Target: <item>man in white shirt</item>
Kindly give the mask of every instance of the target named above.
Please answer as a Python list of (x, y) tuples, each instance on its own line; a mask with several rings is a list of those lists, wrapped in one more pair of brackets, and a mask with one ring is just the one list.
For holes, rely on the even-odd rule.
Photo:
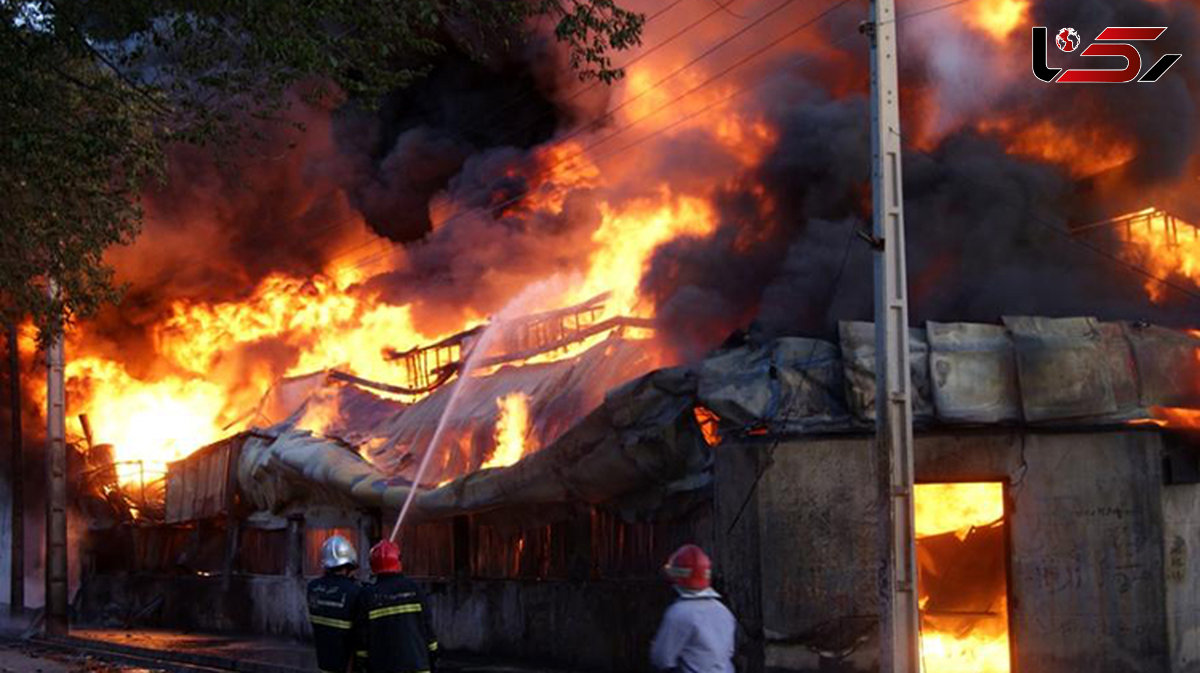
[(675, 551), (664, 566), (664, 573), (680, 596), (667, 610), (652, 644), (650, 657), (652, 665), (658, 670), (682, 673), (734, 673), (733, 661), (736, 624), (734, 616), (722, 602), (718, 593), (711, 588), (711, 561), (702, 549), (695, 545), (687, 544)]

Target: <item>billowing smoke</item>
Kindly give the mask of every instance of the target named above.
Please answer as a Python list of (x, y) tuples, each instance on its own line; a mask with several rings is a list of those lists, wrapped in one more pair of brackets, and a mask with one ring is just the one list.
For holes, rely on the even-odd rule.
[[(271, 273), (306, 279), (327, 270), (333, 260), (351, 266), (379, 247), (379, 238), (409, 244), (430, 233), (430, 201), (463, 175), (466, 162), (496, 146), (511, 155), (547, 138), (587, 105), (598, 105), (596, 96), (553, 102), (563, 84), (544, 64), (557, 62), (545, 40), (535, 40), (520, 53), (478, 65), (459, 52), (449, 52), (426, 80), (385, 100), (377, 109), (329, 108), (310, 104), (295, 96), (289, 114), (302, 128), (273, 123), (256, 128), (258, 136), (230, 151), (179, 145), (171, 149), (166, 180), (145, 194), (146, 224), (134, 246), (110, 250), (109, 257), (129, 291), (120, 307), (106, 311), (88, 326), (88, 351), (120, 360), (135, 373), (152, 376), (157, 367), (153, 328), (176, 302), (216, 303), (245, 300)], [(250, 357), (289, 363), (295, 358), (289, 349), (262, 343)]]
[[(424, 81), (385, 100), (377, 109), (293, 106), (308, 132), (275, 127), (230, 167), (198, 149), (176, 149), (166, 185), (145, 196), (149, 223), (136, 245), (111, 254), (122, 278), (132, 283), (128, 302), (88, 327), (89, 351), (122, 362), (134, 376), (156, 376), (158, 325), (174, 304), (243, 300), (275, 273), (303, 279), (385, 258), (385, 268), (366, 271), (349, 292), (364, 303), (407, 308), (378, 327), (432, 337), (464, 328), (496, 311), (526, 286), (556, 274), (586, 274), (602, 251), (617, 262), (642, 253), (621, 247), (667, 215), (692, 220), (652, 245), (643, 268), (614, 268), (615, 280), (631, 281), (664, 340), (679, 358), (698, 357), (738, 329), (757, 334), (830, 334), (837, 320), (870, 318), (873, 251), (860, 233), (870, 229), (867, 42), (856, 30), (866, 5), (849, 3), (770, 53), (704, 87), (698, 84), (821, 10), (802, 2), (738, 40), (729, 21), (695, 21), (714, 7), (694, 0), (648, 23), (645, 56), (615, 88), (575, 82), (551, 39), (533, 41), (521, 51), (480, 64), (450, 53)], [(1191, 298), (1171, 291), (1152, 304), (1143, 277), (1060, 234), (1067, 227), (1155, 204), (1190, 211), (1196, 148), (1196, 12), (1189, 3), (1141, 0), (1033, 1), (1002, 40), (968, 20), (980, 7), (1023, 5), (1017, 0), (982, 0), (943, 6), (902, 23), (902, 71), (911, 318), (923, 320), (994, 320), (1004, 314), (1092, 315), (1183, 324), (1194, 311)], [(1184, 53), (1184, 58), (1159, 84), (1077, 87), (1042, 84), (1029, 74), (1029, 24), (1076, 27), (1087, 40), (1105, 25), (1168, 25), (1167, 35), (1143, 54)], [(217, 363), (189, 369), (231, 381), (228, 371), (272, 361), (274, 377), (297, 365), (297, 339), (238, 340), (236, 356), (216, 338)], [(338, 366), (349, 350), (378, 354), (376, 343), (327, 353), (315, 348), (302, 366)], [(738, 8), (752, 18), (777, 5), (761, 0)], [(603, 226), (615, 231), (603, 246), (595, 238)], [(1092, 238), (1088, 243), (1116, 250), (1120, 243)]]
[[(910, 146), (904, 163), (911, 320), (997, 320), (1002, 314), (1082, 315), (1188, 324), (1195, 309), (1192, 298), (1170, 290), (1161, 304), (1147, 301), (1144, 276), (1059, 234), (1071, 224), (1144, 207), (1148, 187), (1175, 196), (1171, 203), (1189, 205), (1178, 184), (1192, 179), (1196, 148), (1195, 89), (1194, 12), (1190, 5), (1130, 1), (1088, 3), (1041, 1), (1030, 11), (1036, 25), (1075, 25), (1083, 35), (1094, 35), (1105, 25), (1169, 25), (1167, 39), (1144, 52), (1150, 61), (1167, 52), (1184, 52), (1186, 63), (1158, 88), (1044, 86), (1028, 75), (1028, 26), (1020, 27), (1021, 79), (1001, 82), (994, 90), (975, 81), (966, 90), (950, 86), (966, 82), (944, 66), (950, 49), (968, 61), (996, 55), (948, 32), (950, 45), (910, 35), (907, 41), (923, 43), (905, 55), (905, 121), (914, 138), (928, 132), (937, 142)], [(687, 357), (699, 355), (724, 332), (750, 324), (751, 332), (769, 335), (804, 333), (831, 335), (838, 320), (872, 318), (872, 251), (854, 230), (870, 231), (868, 108), (863, 94), (829, 98), (830, 61), (795, 72), (784, 63), (753, 104), (767, 113), (780, 138), (747, 183), (765, 188), (773, 211), (752, 214), (745, 204), (757, 200), (747, 191), (721, 191), (722, 226), (710, 238), (681, 240), (661, 248), (643, 282), (643, 291), (655, 297), (661, 323)], [(1054, 127), (1110, 134), (1137, 148), (1130, 160), (1097, 179), (1078, 180), (1064, 167), (1011, 152), (994, 133), (955, 116), (980, 113), (985, 107), (994, 119), (1048, 120)], [(937, 96), (942, 120), (913, 118)], [(950, 16), (929, 18), (942, 27), (957, 19)], [(1118, 250), (1117, 241), (1100, 241), (1102, 249)], [(980, 61), (985, 77), (996, 67)]]
[(351, 200), (376, 232), (402, 244), (418, 240), (430, 231), (429, 202), (460, 172), (469, 157), (493, 147), (529, 147), (549, 139), (557, 128), (571, 121), (575, 113), (562, 94), (558, 71), (545, 65), (556, 63), (556, 55), (547, 40), (536, 39), (522, 52), (482, 65), (461, 54), (451, 54), (422, 81), (389, 97), (378, 110), (342, 110), (335, 124), (335, 135), (342, 153), (354, 161), (354, 171), (345, 184)]

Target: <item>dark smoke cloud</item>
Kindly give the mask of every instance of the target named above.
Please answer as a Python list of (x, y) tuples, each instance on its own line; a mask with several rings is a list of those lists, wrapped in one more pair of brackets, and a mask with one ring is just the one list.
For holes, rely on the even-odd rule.
[(449, 53), (427, 78), (389, 97), (378, 112), (347, 110), (340, 115), (335, 129), (339, 144), (357, 163), (353, 179), (346, 184), (355, 206), (361, 209), (372, 229), (394, 241), (404, 243), (418, 241), (432, 229), (427, 206), (433, 196), (448, 186), (450, 179), (459, 173), (469, 156), (497, 147), (527, 148), (549, 139), (560, 125), (571, 123), (584, 99), (594, 106), (596, 101), (581, 96), (568, 100), (551, 40), (534, 39), (523, 52), (481, 63), (460, 53)]
[(562, 214), (522, 211), (518, 202), (510, 206), (519, 210), (507, 211), (498, 206), (531, 189), (536, 193), (569, 188), (549, 182), (532, 185), (522, 176), (538, 175), (542, 170), (535, 158), (515, 149), (506, 148), (472, 156), (447, 186), (444, 202), (455, 204), (446, 222), (418, 242), (407, 245), (406, 266), (394, 272), (377, 276), (368, 283), (368, 290), (379, 292), (380, 300), (396, 304), (411, 303), (414, 319), (428, 332), (460, 327), (464, 318), (497, 311), (526, 286), (553, 273), (567, 274), (584, 271), (590, 248), (590, 237), (600, 221), (591, 190), (575, 188), (566, 197)]
[[(871, 319), (873, 273), (871, 248), (853, 232), (870, 229), (868, 109), (862, 96), (832, 100), (806, 79), (787, 75), (774, 84), (760, 99), (780, 134), (779, 143), (747, 183), (765, 186), (774, 211), (759, 219), (744, 207), (750, 196), (727, 193), (721, 198), (722, 227), (708, 239), (682, 239), (658, 250), (642, 290), (656, 299), (660, 326), (684, 357), (696, 357), (720, 341), (719, 335), (751, 324), (751, 331), (767, 336), (786, 334), (834, 334), (837, 320)], [(1074, 182), (1057, 168), (1008, 155), (996, 141), (960, 130), (929, 153), (909, 150), (904, 164), (911, 321), (995, 321), (1003, 315), (1092, 315), (1107, 319), (1148, 319), (1168, 324), (1186, 324), (1196, 307), (1175, 293), (1164, 306), (1149, 303), (1143, 285), (1145, 278), (1054, 233), (1066, 228), (1076, 207)]]
[(260, 127), (261, 138), (218, 156), (206, 148), (179, 146), (170, 150), (167, 180), (142, 196), (147, 215), (143, 233), (131, 247), (110, 250), (109, 258), (130, 290), (121, 306), (104, 312), (87, 328), (92, 350), (106, 350), (137, 370), (139, 354), (155, 356), (149, 326), (161, 319), (175, 300), (217, 302), (243, 299), (270, 273), (309, 277), (322, 271), (330, 260), (374, 232), (399, 242), (412, 242), (430, 233), (429, 204), (461, 172), (467, 159), (496, 147), (523, 148), (546, 138), (578, 112), (581, 102), (551, 101), (567, 89), (546, 64), (555, 64), (553, 40), (533, 40), (518, 55), (493, 55), (486, 65), (473, 62), (451, 49), (426, 80), (393, 95), (373, 112), (350, 108), (333, 110), (294, 99), (289, 114), (306, 128), (303, 132), (284, 124)]
[(470, 145), (438, 130), (426, 127), (420, 127), (401, 134), (390, 152), (362, 185), (356, 188), (357, 202), (374, 230), (378, 233), (394, 241), (407, 242), (418, 240), (431, 230), (428, 212), (428, 205), (433, 196), (443, 189), (449, 180), (461, 170), (463, 163), (474, 151)]
[[(711, 238), (676, 240), (658, 250), (640, 288), (655, 303), (662, 332), (689, 358), (751, 323), (768, 334), (829, 332), (837, 319), (870, 317), (871, 251), (853, 232), (870, 226), (865, 43), (853, 41), (815, 61), (807, 55), (762, 64), (755, 72), (773, 77), (748, 105), (767, 117), (779, 140), (760, 166), (746, 173), (728, 151), (697, 130), (658, 139), (638, 152), (638, 169), (599, 188), (572, 188), (560, 214), (526, 212), (519, 204), (497, 207), (517, 194), (547, 186), (529, 181), (545, 171), (528, 149), (594, 114), (607, 103), (605, 86), (580, 92), (549, 40), (533, 41), (525, 52), (479, 64), (451, 52), (425, 81), (387, 99), (379, 110), (309, 110), (309, 134), (279, 133), (236, 179), (222, 172), (202, 153), (179, 151), (167, 188), (147, 198), (152, 218), (146, 236), (120, 266), (135, 281), (133, 298), (102, 332), (122, 333), (122, 343), (140, 343), (125, 328), (158, 318), (166, 301), (181, 297), (219, 299), (247, 292), (271, 270), (306, 275), (321, 270), (341, 233), (315, 234), (342, 220), (363, 218), (372, 231), (405, 245), (400, 268), (365, 285), (387, 303), (412, 303), (416, 322), (432, 332), (459, 326), (463, 318), (498, 310), (523, 287), (550, 274), (583, 270), (601, 199), (613, 204), (647, 195), (665, 181), (676, 193), (708, 193), (721, 218)], [(1080, 219), (1081, 206), (1170, 186), (1187, 177), (1196, 153), (1196, 18), (1194, 9), (1179, 2), (1164, 5), (1137, 0), (1039, 0), (1032, 10), (1036, 24), (1076, 26), (1086, 37), (1105, 25), (1170, 25), (1155, 54), (1174, 50), (1186, 55), (1164, 81), (1149, 87), (1048, 87), (1023, 76), (986, 102), (988, 112), (1014, 119), (1048, 118), (1062, 126), (1099, 124), (1138, 145), (1139, 156), (1108, 186), (1085, 193), (1058, 169), (1008, 156), (997, 143), (967, 131), (953, 132), (928, 153), (909, 151), (905, 162), (913, 320), (989, 320), (1012, 313), (1081, 314), (1180, 322), (1177, 298), (1163, 306), (1148, 305), (1140, 279), (1049, 231)], [(929, 116), (920, 90), (942, 85), (928, 55), (917, 50), (902, 58), (906, 129), (916, 128)], [(828, 26), (834, 35), (853, 34), (860, 11), (836, 12)], [(713, 175), (731, 176), (715, 194)]]

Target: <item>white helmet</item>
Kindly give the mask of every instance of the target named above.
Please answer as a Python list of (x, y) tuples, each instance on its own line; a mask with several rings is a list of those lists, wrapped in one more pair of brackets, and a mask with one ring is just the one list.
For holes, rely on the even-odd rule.
[(356, 551), (352, 544), (344, 537), (340, 535), (333, 535), (323, 543), (321, 550), (321, 562), (323, 567), (328, 570), (339, 568), (347, 565), (357, 567), (358, 560)]

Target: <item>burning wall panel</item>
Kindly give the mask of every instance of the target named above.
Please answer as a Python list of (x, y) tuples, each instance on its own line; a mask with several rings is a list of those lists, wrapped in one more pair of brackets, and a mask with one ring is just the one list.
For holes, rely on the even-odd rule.
[(164, 522), (175, 523), (211, 518), (230, 512), (236, 485), (232, 479), (243, 438), (241, 434), (199, 451), (186, 460), (168, 465), (165, 495), (166, 504)]
[(451, 519), (427, 523), (403, 526), (399, 537), (403, 552), (403, 569), (406, 574), (416, 577), (447, 579), (456, 576), (454, 564), (455, 556), (458, 552), (454, 537), (454, 525)]

